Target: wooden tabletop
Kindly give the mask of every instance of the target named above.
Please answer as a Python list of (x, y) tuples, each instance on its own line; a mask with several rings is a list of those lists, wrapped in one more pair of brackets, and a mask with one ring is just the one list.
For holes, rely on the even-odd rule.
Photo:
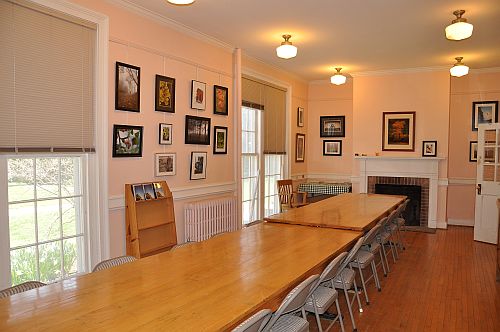
[(285, 212), (264, 218), (265, 220), (270, 222), (302, 225), (354, 230), (359, 231), (365, 231), (371, 228), (382, 218), (389, 213), (405, 200), (406, 196), (387, 195), (375, 194), (360, 194), (347, 193), (316, 202), (299, 208), (291, 209)]
[(222, 331), (231, 329), (251, 314), (263, 308), (276, 309), (287, 292), (312, 273), (319, 273), (330, 260), (361, 236), (358, 232), (300, 226), (263, 223), (234, 232), (221, 235), (206, 241), (183, 247), (120, 266), (49, 285), (0, 300), (0, 331), (126, 331)]

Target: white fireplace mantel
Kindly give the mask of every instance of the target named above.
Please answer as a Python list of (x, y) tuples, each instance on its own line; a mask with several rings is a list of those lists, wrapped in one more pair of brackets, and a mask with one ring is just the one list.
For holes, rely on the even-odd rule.
[(402, 177), (429, 178), (429, 201), (428, 228), (436, 228), (437, 224), (438, 186), (438, 182), (439, 162), (446, 158), (436, 157), (398, 157), (376, 156), (356, 156), (355, 159), (359, 160), (360, 178), (360, 186), (359, 188), (361, 193), (367, 193), (368, 189), (368, 176)]

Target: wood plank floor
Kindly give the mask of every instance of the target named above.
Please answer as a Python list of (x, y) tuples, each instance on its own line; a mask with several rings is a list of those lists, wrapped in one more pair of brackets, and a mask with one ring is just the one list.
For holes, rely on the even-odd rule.
[[(496, 246), (473, 241), (473, 228), (452, 226), (445, 230), (439, 230), (434, 234), (411, 232), (406, 232), (405, 237), (407, 247), (395, 265), (390, 258), (391, 273), (385, 278), (379, 270), (383, 292), (377, 292), (372, 280), (368, 286), (368, 294), (370, 298), (370, 305), (366, 305), (361, 294), (364, 313), (355, 312), (355, 316), (359, 331), (454, 331), (485, 331), (500, 332), (500, 283), (495, 282)], [(339, 300), (344, 319), (346, 331), (352, 331), (351, 325), (344, 297), (340, 295)], [(308, 315), (311, 331), (317, 331), (317, 326), (312, 316)], [(337, 323), (332, 330), (340, 332), (340, 327)], [(323, 321), (323, 327), (327, 327), (327, 321)], [(370, 275), (367, 269), (364, 275)]]

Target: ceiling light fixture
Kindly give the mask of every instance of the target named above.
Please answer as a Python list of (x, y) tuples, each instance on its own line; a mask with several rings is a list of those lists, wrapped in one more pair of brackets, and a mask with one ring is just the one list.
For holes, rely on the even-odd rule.
[(347, 76), (342, 75), (340, 72), (342, 68), (340, 66), (339, 68), (335, 68), (335, 69), (337, 72), (332, 76), (331, 77), (331, 83), (336, 85), (340, 85), (345, 83), (347, 78), (345, 77)]
[(282, 44), (278, 47), (276, 49), (277, 56), (284, 59), (289, 59), (295, 57), (297, 54), (297, 47), (293, 46), (291, 42), (289, 40), (291, 37), (291, 35), (282, 35), (285, 41), (281, 43)]
[(465, 64), (461, 62), (463, 58), (464, 57), (456, 57), (457, 62), (454, 64), (452, 68), (450, 68), (450, 72), (451, 76), (458, 77), (460, 77), (468, 74), (469, 70), (469, 67), (465, 65)]
[(462, 16), (465, 12), (465, 10), (457, 10), (452, 13), (457, 17), (452, 22), (452, 24), (447, 26), (445, 29), (446, 38), (452, 40), (462, 40), (468, 38), (472, 35), (473, 29), (473, 25), (467, 22), (466, 18), (462, 18)]
[(167, 0), (167, 2), (169, 2), (171, 4), (183, 6), (184, 5), (189, 5), (195, 2), (195, 0)]

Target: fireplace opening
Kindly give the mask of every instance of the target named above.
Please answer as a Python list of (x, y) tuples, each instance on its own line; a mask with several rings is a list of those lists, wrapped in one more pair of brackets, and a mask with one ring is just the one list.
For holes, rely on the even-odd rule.
[(406, 208), (406, 209), (403, 213), (407, 226), (420, 226), (421, 193), (421, 186), (413, 185), (387, 184), (375, 184), (375, 193), (378, 194), (401, 195), (407, 196), (410, 200)]

